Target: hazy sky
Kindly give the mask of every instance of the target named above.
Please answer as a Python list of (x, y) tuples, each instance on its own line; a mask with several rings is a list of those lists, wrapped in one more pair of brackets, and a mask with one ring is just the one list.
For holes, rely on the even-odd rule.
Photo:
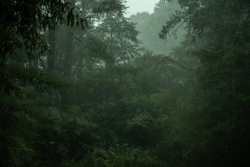
[(150, 13), (152, 13), (154, 9), (155, 4), (161, 0), (125, 0), (127, 1), (126, 5), (130, 8), (127, 9), (128, 13), (128, 15), (135, 14), (138, 12), (141, 12), (146, 11)]

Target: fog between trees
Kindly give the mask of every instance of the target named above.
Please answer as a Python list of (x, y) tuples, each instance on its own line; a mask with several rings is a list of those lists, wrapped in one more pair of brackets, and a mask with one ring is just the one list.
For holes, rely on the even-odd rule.
[(0, 166), (7, 167), (144, 167), (242, 167), (249, 166), (250, 133), (249, 128), (250, 66), (250, 43), (249, 39), (250, 3), (246, 0), (159, 0), (152, 14), (146, 12), (134, 14), (129, 18), (125, 17), (126, 7), (123, 0), (37, 0), (13, 1), (1, 0), (0, 5), (0, 56), (0, 92), (0, 153)]

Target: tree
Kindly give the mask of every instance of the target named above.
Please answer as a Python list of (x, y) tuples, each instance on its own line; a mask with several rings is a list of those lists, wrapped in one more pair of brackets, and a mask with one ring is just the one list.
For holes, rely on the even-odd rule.
[(63, 15), (67, 10), (69, 6), (69, 2), (57, 1), (39, 1), (41, 0), (33, 1), (7, 1), (3, 0), (5, 1), (1, 1), (1, 22), (4, 24), (1, 24), (1, 38), (3, 39), (1, 42), (1, 57), (2, 61), (6, 61), (7, 57), (15, 52), (17, 48), (25, 48), (26, 52), (29, 56), (34, 56), (34, 51), (39, 50), (43, 52), (47, 49), (47, 45), (44, 38), (43, 32), (54, 28), (56, 24), (60, 23), (63, 19)]
[[(6, 155), (0, 159), (1, 166), (34, 166), (39, 166), (40, 160), (36, 163), (33, 162), (37, 155), (37, 151), (41, 151), (29, 140), (36, 139), (31, 135), (36, 135), (36, 132), (32, 133), (33, 128), (29, 127), (39, 119), (38, 113), (43, 113), (43, 110), (57, 111), (53, 103), (55, 99), (46, 97), (46, 90), (54, 88), (62, 92), (68, 86), (67, 82), (57, 78), (51, 74), (46, 73), (48, 69), (55, 70), (56, 58), (55, 52), (50, 53), (49, 57), (44, 57), (45, 52), (49, 49), (45, 36), (46, 32), (55, 29), (57, 25), (65, 22), (65, 20), (71, 22), (71, 26), (77, 26), (76, 17), (70, 12), (74, 10), (78, 11), (74, 4), (67, 1), (57, 1), (59, 0), (47, 1), (40, 0), (32, 1), (10, 1), (4, 0), (0, 2), (1, 10), (0, 20), (2, 24), (0, 26), (1, 35), (0, 48), (1, 55), (0, 66), (0, 75), (2, 76), (0, 80), (0, 88), (1, 96), (0, 100), (1, 108), (1, 122), (0, 126), (1, 138), (1, 144), (0, 151)], [(104, 13), (104, 11), (117, 10), (123, 7), (120, 1), (112, 0), (114, 1), (98, 1), (98, 4), (90, 7), (97, 13)], [(48, 99), (52, 100), (47, 103), (42, 103)], [(70, 18), (65, 19), (65, 15), (70, 16)], [(79, 16), (79, 19), (86, 19)], [(54, 48), (54, 43), (50, 45)], [(40, 107), (39, 109), (35, 107), (36, 105)], [(112, 2), (112, 7), (109, 6)], [(51, 39), (51, 42), (56, 39)], [(38, 101), (41, 100), (41, 105)], [(30, 109), (34, 109), (32, 112)]]
[(172, 34), (170, 31), (170, 35), (167, 40), (163, 41), (164, 40), (159, 39), (158, 34), (166, 20), (170, 18), (174, 11), (179, 9), (180, 7), (175, 1), (171, 2), (165, 2), (161, 0), (155, 5), (154, 12), (150, 14), (146, 12), (138, 13), (135, 15), (130, 16), (130, 21), (137, 22), (137, 28), (140, 32), (139, 36), (138, 34), (138, 39), (139, 39), (144, 43), (140, 45), (150, 50), (152, 50), (154, 54), (163, 54), (167, 55), (172, 52), (171, 51), (172, 48), (178, 46), (180, 42), (184, 39), (184, 34), (185, 36), (186, 32), (184, 29), (184, 25), (177, 25), (173, 31), (176, 29), (180, 29), (179, 30), (177, 35)]
[[(233, 0), (229, 1), (196, 1), (183, 0), (179, 1), (184, 11), (177, 11), (162, 29), (160, 37), (164, 39), (172, 28), (179, 23), (186, 23), (189, 34), (193, 40), (193, 44), (189, 53), (199, 59), (201, 63), (197, 71), (200, 86), (205, 92), (206, 108), (205, 105), (201, 111), (204, 112), (205, 121), (199, 125), (204, 127), (205, 131), (199, 131), (204, 134), (203, 143), (204, 141), (203, 149), (197, 145), (197, 149), (190, 153), (190, 157), (192, 166), (238, 166), (241, 164), (244, 166), (250, 165), (246, 157), (250, 155), (245, 151), (249, 148), (248, 140), (250, 136), (248, 135), (249, 125), (245, 120), (249, 117), (248, 107), (249, 109), (249, 90), (248, 72), (247, 67), (249, 64), (248, 56), (249, 56), (248, 42), (249, 44), (248, 35), (249, 27), (247, 23), (249, 20), (249, 2), (244, 0), (236, 1)], [(199, 151), (201, 162), (194, 157)], [(208, 163), (205, 159), (209, 159)]]
[(135, 28), (135, 24), (131, 22), (129, 22), (129, 20), (123, 16), (115, 16), (111, 14), (109, 14), (103, 19), (101, 24), (95, 29), (95, 33), (97, 37), (103, 39), (103, 42), (107, 44), (107, 51), (111, 57), (112, 55), (113, 57), (113, 64), (116, 63), (126, 62), (132, 60), (137, 56), (139, 55), (139, 41), (137, 38), (138, 32)]

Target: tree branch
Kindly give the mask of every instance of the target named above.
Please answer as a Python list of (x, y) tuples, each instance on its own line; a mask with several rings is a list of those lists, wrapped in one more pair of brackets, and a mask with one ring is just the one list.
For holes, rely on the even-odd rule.
[(191, 71), (196, 71), (196, 69), (189, 68), (183, 65), (178, 62), (175, 61), (171, 59), (167, 56), (163, 54), (159, 54), (164, 57), (161, 58), (164, 58), (171, 62), (180, 66), (183, 68), (184, 68)]

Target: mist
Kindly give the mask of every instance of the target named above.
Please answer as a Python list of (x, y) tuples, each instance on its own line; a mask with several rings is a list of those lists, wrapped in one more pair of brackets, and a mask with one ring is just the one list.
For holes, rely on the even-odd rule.
[(249, 25), (250, 17), (250, 2), (243, 0), (157, 0), (153, 1), (109, 0), (73, 0), (61, 1), (53, 0), (13, 1), (1, 0), (0, 5), (0, 36), (0, 93), (0, 153), (0, 166), (7, 167), (153, 167), (250, 167), (249, 155), (250, 127), (249, 123), (250, 93), (250, 57)]

